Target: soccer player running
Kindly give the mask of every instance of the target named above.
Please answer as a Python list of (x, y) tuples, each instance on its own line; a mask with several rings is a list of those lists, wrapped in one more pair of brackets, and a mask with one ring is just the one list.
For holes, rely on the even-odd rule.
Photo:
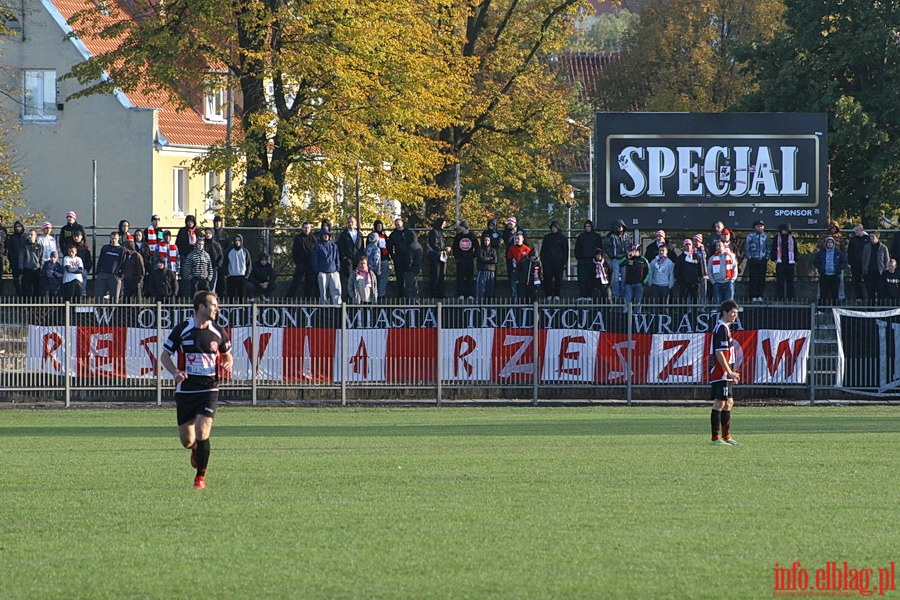
[(730, 327), (738, 319), (739, 307), (735, 301), (728, 299), (720, 305), (719, 318), (713, 330), (712, 347), (712, 363), (710, 369), (711, 397), (713, 404), (711, 415), (711, 445), (737, 445), (741, 444), (730, 437), (731, 408), (734, 402), (730, 382), (737, 384), (741, 375), (734, 369), (735, 355)]
[[(200, 291), (193, 298), (194, 316), (185, 320), (173, 329), (163, 346), (161, 361), (165, 369), (173, 376), (176, 388), (175, 394), (180, 440), (184, 447), (191, 449), (191, 464), (196, 470), (194, 488), (201, 489), (206, 487), (205, 477), (210, 453), (210, 436), (218, 398), (218, 367), (227, 372), (231, 372), (233, 359), (230, 352), (231, 342), (225, 331), (214, 323), (219, 309), (217, 294), (210, 291)], [(181, 349), (184, 363), (176, 367), (171, 356)]]

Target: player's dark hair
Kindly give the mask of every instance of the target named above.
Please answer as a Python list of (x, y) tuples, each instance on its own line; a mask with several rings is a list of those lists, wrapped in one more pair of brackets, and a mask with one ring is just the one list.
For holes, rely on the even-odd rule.
[(193, 298), (193, 306), (196, 311), (202, 305), (208, 304), (210, 298), (217, 298), (217, 295), (213, 292), (209, 290), (203, 290), (196, 293)]
[(721, 303), (719, 310), (721, 316), (731, 311), (739, 308), (738, 304), (732, 298)]

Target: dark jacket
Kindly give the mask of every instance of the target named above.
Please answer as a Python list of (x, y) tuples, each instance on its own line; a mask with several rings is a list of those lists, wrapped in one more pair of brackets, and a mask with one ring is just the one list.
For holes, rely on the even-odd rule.
[(64, 254), (66, 254), (69, 246), (74, 245), (74, 236), (76, 232), (80, 232), (82, 236), (82, 240), (86, 239), (86, 235), (85, 228), (79, 223), (76, 221), (70, 224), (68, 223), (60, 229), (59, 240), (60, 251)]
[(106, 244), (101, 248), (97, 258), (96, 273), (103, 273), (112, 274), (117, 276), (121, 276), (124, 259), (125, 250), (123, 246), (114, 246), (111, 244)]
[(847, 252), (848, 261), (851, 267), (858, 270), (862, 264), (862, 255), (864, 248), (870, 244), (869, 236), (864, 231), (864, 234), (859, 236), (854, 234), (849, 237)]
[(594, 228), (594, 223), (589, 220), (584, 223), (585, 230), (576, 237), (574, 251), (576, 260), (593, 260), (595, 253), (595, 248), (603, 248), (603, 240), (600, 234)]
[(13, 234), (7, 238), (6, 251), (11, 267), (12, 272), (15, 274), (22, 272), (22, 259), (27, 238), (24, 233), (24, 227), (21, 221), (16, 220), (14, 224)]
[(356, 230), (357, 234), (357, 238), (355, 243), (348, 229), (344, 229), (338, 236), (337, 241), (337, 246), (342, 267), (346, 270), (355, 267), (358, 258), (364, 254), (365, 242), (366, 236), (358, 229)]
[(539, 257), (543, 266), (552, 271), (558, 271), (565, 268), (569, 254), (569, 240), (560, 230), (558, 223), (552, 222), (551, 229), (555, 226), (558, 231), (549, 233), (542, 238)]
[(304, 266), (308, 267), (310, 264), (312, 250), (316, 242), (316, 237), (312, 233), (308, 234), (300, 232), (293, 239), (291, 255), (293, 261), (296, 266)]
[(178, 251), (180, 257), (186, 257), (193, 249), (198, 239), (204, 235), (197, 227), (195, 221), (192, 216), (185, 217), (185, 226), (178, 230), (175, 241)]
[(43, 261), (43, 247), (37, 242), (31, 242), (26, 239), (23, 248), (21, 259), (22, 271), (31, 271), (38, 270), (42, 267)]
[[(131, 249), (126, 245), (126, 249), (123, 257), (122, 268), (122, 277), (124, 281), (137, 282), (142, 281), (145, 275), (145, 264), (142, 255), (135, 250)], [(127, 242), (127, 244), (133, 244), (133, 242)]]
[(541, 259), (536, 254), (533, 249), (526, 259), (517, 264), (516, 271), (517, 280), (520, 285), (534, 287), (539, 286), (543, 278), (543, 268)]
[(224, 263), (224, 252), (220, 244), (212, 238), (206, 238), (204, 241), (204, 250), (209, 256), (212, 264), (212, 268), (216, 271), (220, 271)]
[[(455, 236), (451, 247), (454, 258), (458, 261), (474, 262), (477, 253), (479, 242), (477, 236), (470, 231), (467, 233), (458, 232)], [(467, 251), (464, 247), (468, 247)]]
[(312, 252), (311, 259), (313, 269), (318, 273), (335, 273), (340, 271), (340, 260), (339, 251), (337, 245), (329, 239), (325, 240), (321, 237), (314, 247)]
[(603, 243), (603, 249), (604, 253), (609, 259), (620, 263), (627, 255), (632, 245), (632, 238), (627, 229), (623, 229), (621, 234), (617, 233), (616, 227), (620, 225), (624, 228), (625, 225), (623, 220), (619, 219), (612, 223), (609, 233), (606, 236)]
[(394, 230), (388, 237), (386, 245), (394, 264), (397, 269), (402, 271), (408, 269), (411, 263), (411, 246), (414, 241), (418, 244), (414, 231), (405, 228), (402, 230)]
[(55, 262), (48, 260), (43, 265), (41, 269), (41, 282), (42, 290), (46, 293), (48, 292), (53, 293), (58, 292), (62, 285), (62, 281), (65, 273), (62, 262), (58, 260)]
[(443, 226), (446, 221), (442, 218), (437, 218), (433, 223), (431, 228), (428, 233), (427, 238), (427, 251), (430, 253), (439, 253), (449, 246), (445, 239), (443, 231)]
[(862, 257), (862, 273), (868, 273), (877, 272), (879, 275), (886, 270), (890, 258), (887, 246), (879, 241), (877, 244), (869, 243), (863, 248)]
[(647, 260), (642, 256), (625, 259), (624, 280), (624, 284), (635, 284), (642, 283), (646, 284), (649, 277), (649, 266)]
[(174, 272), (167, 268), (153, 268), (148, 275), (145, 287), (145, 292), (146, 296), (160, 299), (173, 297), (177, 296), (179, 289), (178, 283)]
[[(704, 271), (704, 261), (700, 254), (694, 252), (689, 255), (686, 251), (681, 253), (674, 261), (674, 274), (676, 282), (681, 285), (692, 285), (697, 284), (703, 279)], [(689, 256), (693, 256), (694, 262), (688, 262)]]
[(498, 256), (497, 248), (493, 247), (493, 241), (491, 246), (479, 245), (476, 256), (477, 270), (480, 271), (496, 271)]
[(273, 284), (276, 280), (276, 275), (272, 263), (267, 261), (267, 262), (264, 266), (259, 259), (253, 264), (253, 266), (249, 280), (255, 284), (266, 283)]
[[(840, 249), (835, 247), (833, 250), (834, 254), (833, 259), (835, 273), (833, 274), (837, 275), (844, 271), (847, 265), (847, 261), (846, 256)], [(814, 254), (813, 265), (818, 271), (820, 276), (825, 274), (826, 257), (828, 250), (825, 248), (821, 248)]]

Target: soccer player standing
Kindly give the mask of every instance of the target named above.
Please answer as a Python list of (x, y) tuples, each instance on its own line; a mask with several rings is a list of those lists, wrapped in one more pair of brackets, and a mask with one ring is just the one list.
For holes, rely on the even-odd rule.
[[(180, 441), (185, 448), (191, 449), (191, 465), (197, 469), (193, 487), (201, 489), (206, 487), (205, 477), (210, 453), (210, 436), (218, 398), (219, 368), (228, 373), (232, 368), (231, 342), (226, 332), (215, 323), (219, 308), (216, 293), (209, 291), (200, 291), (193, 298), (194, 316), (185, 320), (173, 329), (163, 346), (161, 361), (165, 369), (173, 376), (176, 388), (175, 394)], [(178, 367), (173, 361), (171, 356), (181, 350)]]
[(740, 443), (730, 437), (731, 410), (734, 400), (730, 383), (738, 384), (741, 375), (734, 369), (735, 357), (734, 344), (730, 327), (737, 319), (739, 312), (739, 305), (733, 300), (726, 300), (720, 305), (719, 318), (713, 330), (712, 343), (712, 353), (710, 369), (711, 398), (713, 402), (711, 414), (711, 445), (737, 445)]

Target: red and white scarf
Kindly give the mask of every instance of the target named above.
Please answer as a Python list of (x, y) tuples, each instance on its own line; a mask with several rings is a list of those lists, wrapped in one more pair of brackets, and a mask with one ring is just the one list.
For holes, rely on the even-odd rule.
[(151, 253), (156, 253), (158, 249), (158, 245), (159, 241), (157, 237), (157, 230), (151, 224), (146, 231), (146, 241)]
[(725, 278), (728, 280), (735, 280), (735, 275), (736, 263), (735, 256), (729, 252), (725, 252), (725, 254), (714, 254), (711, 258), (711, 271), (717, 273), (721, 273), (724, 267)]
[(599, 261), (594, 258), (595, 270), (595, 277), (601, 281), (601, 284), (606, 285), (608, 284), (608, 279), (606, 271), (606, 265), (605, 261)]
[(177, 273), (178, 268), (178, 251), (177, 246), (173, 243), (169, 244), (163, 240), (158, 242), (158, 248), (157, 255), (163, 257), (167, 263), (167, 268)]
[(784, 263), (782, 240), (786, 237), (787, 243), (787, 264), (795, 264), (795, 249), (793, 236), (789, 234), (785, 236), (780, 233), (776, 236), (776, 263)]

